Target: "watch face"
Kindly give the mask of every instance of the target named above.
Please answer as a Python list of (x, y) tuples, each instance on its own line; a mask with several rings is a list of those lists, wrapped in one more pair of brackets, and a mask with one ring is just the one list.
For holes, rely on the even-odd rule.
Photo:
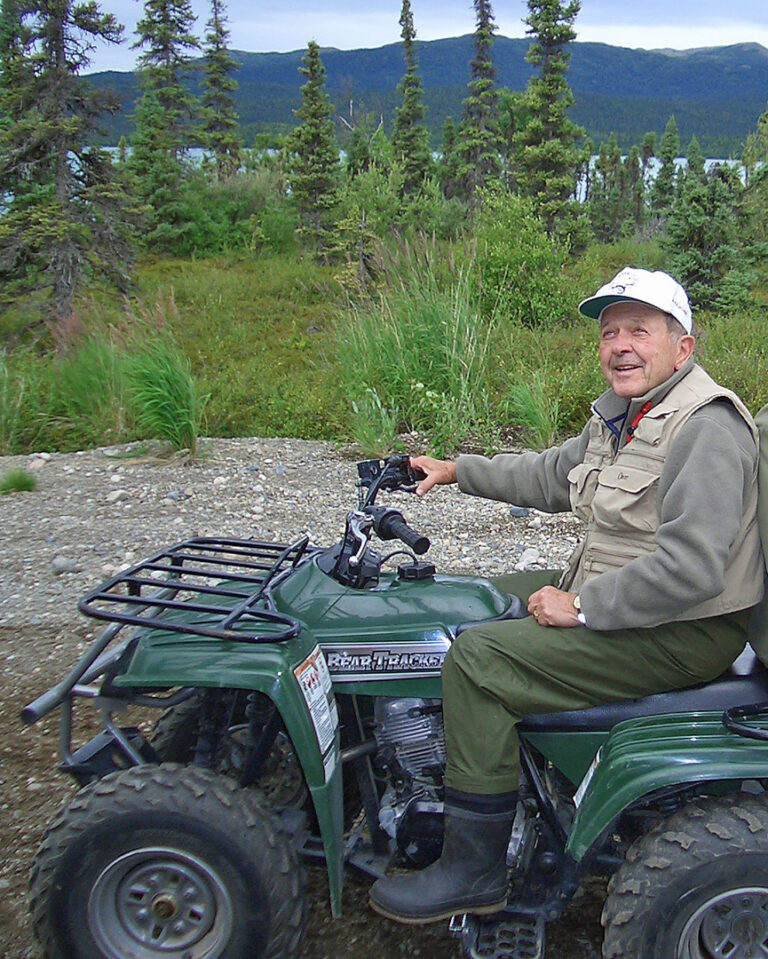
[(573, 600), (573, 604), (575, 609), (578, 611), (582, 610), (581, 609), (581, 603), (580, 596), (576, 595)]

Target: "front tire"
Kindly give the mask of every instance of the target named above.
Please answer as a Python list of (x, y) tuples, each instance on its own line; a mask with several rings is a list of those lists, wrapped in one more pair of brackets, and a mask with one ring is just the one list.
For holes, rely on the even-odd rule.
[[(199, 692), (188, 699), (164, 711), (158, 719), (150, 737), (150, 742), (161, 762), (191, 765), (195, 762), (195, 749), (205, 712), (204, 696)], [(281, 728), (277, 734), (257, 784), (259, 789), (273, 807), (308, 808), (309, 794), (294, 747), (285, 730)], [(226, 702), (227, 726), (219, 730), (220, 736), (214, 768), (220, 773), (237, 778), (240, 774), (247, 750), (249, 730), (244, 694), (233, 691), (233, 696)], [(262, 695), (261, 700), (265, 708), (268, 702)]]
[(291, 959), (303, 932), (306, 910), (302, 876), (291, 840), (282, 829), (279, 820), (256, 795), (237, 788), (231, 781), (203, 769), (162, 766), (139, 766), (110, 775), (86, 787), (52, 820), (37, 854), (30, 882), (33, 929), (48, 959)]
[(611, 879), (602, 918), (605, 929), (603, 959), (760, 959), (768, 954), (768, 800), (740, 793), (724, 799), (706, 799), (690, 804), (654, 828), (630, 847), (624, 864)]

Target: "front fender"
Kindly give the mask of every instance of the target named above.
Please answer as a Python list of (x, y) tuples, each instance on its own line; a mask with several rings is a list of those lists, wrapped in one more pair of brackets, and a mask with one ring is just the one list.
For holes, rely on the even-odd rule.
[(576, 861), (581, 860), (598, 838), (621, 812), (642, 797), (660, 789), (701, 782), (765, 778), (768, 773), (768, 745), (730, 733), (722, 724), (722, 712), (670, 714), (629, 720), (616, 725), (600, 751), (599, 757), (580, 788), (579, 804), (567, 845), (567, 851)]
[(343, 789), (340, 765), (340, 744), (338, 712), (325, 659), (311, 630), (303, 629), (297, 637), (285, 642), (255, 644), (155, 630), (141, 637), (123, 671), (112, 680), (113, 686), (146, 688), (199, 687), (234, 688), (258, 691), (269, 697), (278, 709), (299, 761), (312, 798), (323, 844), (328, 871), (332, 912), (334, 916), (340, 915), (344, 849), (343, 840)]

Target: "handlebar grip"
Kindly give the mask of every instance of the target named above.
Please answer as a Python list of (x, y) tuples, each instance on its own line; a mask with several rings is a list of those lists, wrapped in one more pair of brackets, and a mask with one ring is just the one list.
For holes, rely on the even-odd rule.
[(430, 542), (429, 538), (419, 533), (415, 530), (408, 526), (406, 522), (400, 518), (395, 517), (388, 524), (388, 528), (393, 537), (400, 539), (403, 543), (411, 548), (417, 555), (421, 555), (427, 552), (430, 547)]

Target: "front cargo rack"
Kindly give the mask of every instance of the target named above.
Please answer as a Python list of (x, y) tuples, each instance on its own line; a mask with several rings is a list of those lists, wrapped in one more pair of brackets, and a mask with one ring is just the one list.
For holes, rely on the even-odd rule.
[(315, 549), (307, 550), (309, 539), (305, 536), (290, 545), (221, 538), (193, 538), (165, 549), (110, 579), (81, 599), (78, 607), (86, 615), (115, 623), (249, 643), (285, 641), (299, 634), (300, 626), (296, 619), (276, 611), (270, 589), (278, 581), (291, 573), (303, 558), (315, 554)]

